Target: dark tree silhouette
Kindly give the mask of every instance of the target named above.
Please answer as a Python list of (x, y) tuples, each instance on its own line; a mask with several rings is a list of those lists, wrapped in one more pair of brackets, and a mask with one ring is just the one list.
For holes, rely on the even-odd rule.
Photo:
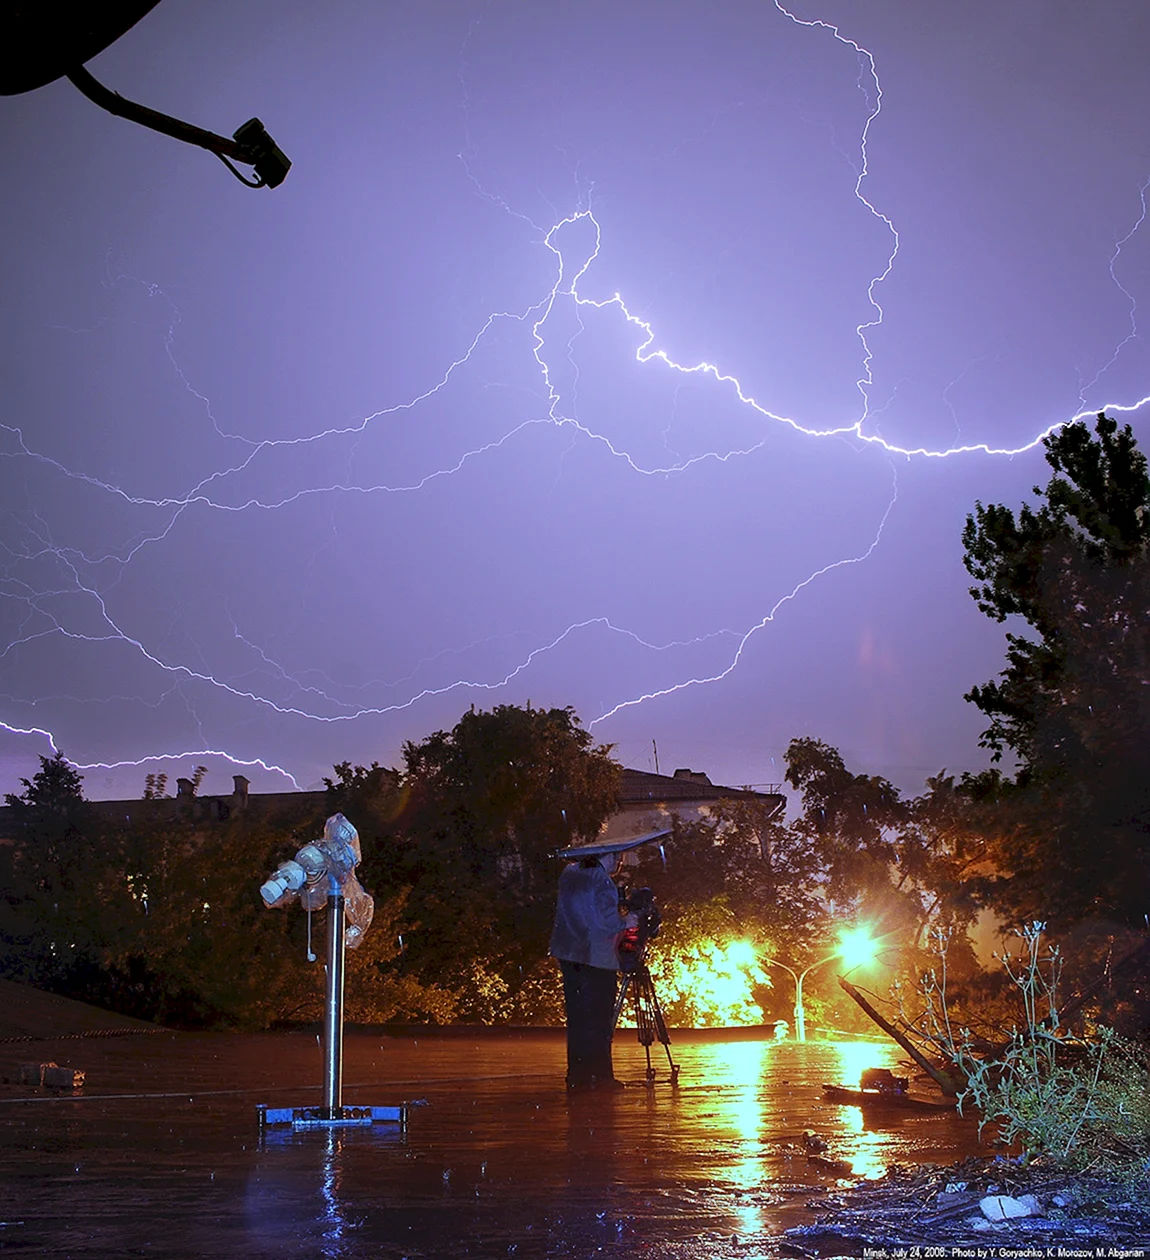
[(407, 943), (408, 962), (425, 980), (460, 992), (462, 1018), (491, 1018), (502, 992), (510, 998), (545, 955), (560, 865), (551, 855), (577, 839), (592, 839), (617, 805), (620, 771), (606, 746), (595, 746), (571, 708), (538, 709), (503, 704), (488, 712), (471, 710), (448, 732), (441, 731), (404, 747), (406, 801), (403, 821), (402, 882), (412, 889), (407, 907), (414, 924)]
[(1137, 922), (1150, 910), (1150, 488), (1146, 461), (1129, 429), (1100, 413), (1092, 433), (1085, 423), (1071, 424), (1045, 439), (1046, 457), (1054, 472), (1036, 507), (976, 506), (963, 531), (967, 568), (978, 584), (970, 589), (982, 612), (1013, 627), (1007, 633), (1007, 667), (997, 680), (972, 688), (967, 696), (991, 721), (981, 740), (997, 760), (1010, 752), (1017, 763), (1013, 780), (993, 773), (971, 783), (972, 789), (1001, 805), (995, 855), (1005, 878), (997, 884), (1000, 905), (1020, 917), (1045, 919), (1062, 926), (1093, 916)]

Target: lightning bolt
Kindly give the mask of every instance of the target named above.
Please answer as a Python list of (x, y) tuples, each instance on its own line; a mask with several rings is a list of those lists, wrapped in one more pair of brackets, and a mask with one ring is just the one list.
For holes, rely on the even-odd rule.
[[(720, 666), (607, 704), (588, 724), (594, 728), (624, 711), (685, 689), (717, 684), (738, 669), (748, 644), (812, 585), (836, 571), (865, 563), (876, 552), (898, 500), (896, 460), (1018, 456), (1036, 448), (1051, 432), (1100, 410), (1085, 398), (1137, 334), (1135, 300), (1116, 272), (1122, 251), (1145, 221), (1148, 180), (1140, 189), (1141, 215), (1116, 243), (1109, 276), (1129, 303), (1129, 330), (1110, 358), (1080, 390), (1080, 409), (1072, 416), (1051, 419), (1026, 442), (1014, 446), (976, 442), (940, 447), (895, 444), (881, 436), (870, 396), (874, 383), (871, 336), (885, 318), (879, 295), (899, 257), (900, 239), (895, 223), (866, 196), (871, 132), (882, 111), (883, 93), (873, 54), (827, 20), (800, 18), (777, 0), (774, 8), (795, 26), (828, 35), (856, 55), (865, 116), (859, 136), (853, 196), (888, 235), (889, 249), (865, 289), (870, 315), (854, 328), (860, 345), (859, 412), (853, 419), (822, 426), (772, 409), (746, 389), (736, 374), (711, 361), (682, 362), (660, 346), (656, 326), (631, 308), (620, 293), (596, 294), (593, 284), (605, 229), (589, 203), (540, 225), (482, 187), (470, 165), (470, 143), (460, 159), (479, 194), (527, 226), (551, 258), (553, 281), (537, 300), (520, 309), (492, 311), (427, 388), (349, 423), (298, 436), (256, 439), (223, 426), (181, 365), (176, 350), (180, 311), (159, 285), (120, 274), (114, 285), (139, 285), (149, 300), (169, 304), (164, 347), (176, 377), (202, 408), (216, 438), (233, 454), (178, 494), (146, 495), (72, 467), (29, 444), (21, 426), (0, 422), (1, 459), (24, 462), (134, 513), (142, 523), (120, 545), (90, 549), (55, 542), (48, 522), (31, 509), (22, 516), (24, 546), (4, 548), (11, 563), (0, 587), (15, 618), (0, 652), (0, 660), (17, 661), (21, 649), (49, 639), (117, 645), (176, 687), (185, 682), (275, 716), (319, 724), (345, 724), (411, 710), (422, 702), (456, 692), (498, 693), (564, 644), (595, 633), (616, 636), (654, 654), (729, 641), (731, 649)], [(363, 685), (404, 694), (386, 704), (349, 701), (327, 687), (306, 682), (233, 622), (233, 636), (255, 665), (296, 697), (290, 701), (214, 669), (163, 653), (112, 611), (107, 595), (140, 555), (163, 544), (189, 511), (232, 514), (279, 512), (308, 498), (415, 494), (499, 453), (535, 428), (549, 428), (600, 448), (638, 477), (685, 477), (702, 464), (743, 460), (762, 449), (774, 427), (817, 441), (848, 442), (859, 454), (872, 450), (890, 468), (891, 490), (866, 546), (821, 564), (787, 589), (749, 626), (719, 629), (691, 638), (655, 642), (605, 615), (590, 616), (555, 630), (532, 633), (537, 642), (506, 669), (436, 685), (414, 685), (424, 668), (450, 653), (467, 654), (469, 646), (424, 657), (408, 674)], [(541, 411), (407, 479), (318, 480), (273, 494), (249, 486), (278, 454), (353, 445), (376, 426), (407, 422), (474, 368), (477, 356), (497, 329), (519, 334), (543, 390)], [(643, 459), (616, 437), (579, 416), (577, 339), (594, 319), (633, 341), (637, 368), (703, 380), (762, 427), (757, 441), (652, 461)], [(299, 787), (293, 772), (277, 764), (205, 744), (198, 748), (111, 762), (75, 762), (80, 769), (114, 770), (166, 761), (211, 757), (274, 774)], [(58, 737), (43, 727), (0, 721), (0, 727), (14, 735), (43, 739), (55, 752)], [(1111, 402), (1105, 410), (1130, 414), (1150, 403), (1150, 394), (1132, 402)], [(573, 249), (564, 241), (590, 233), (590, 245)], [(558, 364), (570, 368), (569, 385), (560, 384)], [(51, 584), (23, 576), (50, 570)], [(576, 332), (564, 334), (563, 317), (572, 317)]]

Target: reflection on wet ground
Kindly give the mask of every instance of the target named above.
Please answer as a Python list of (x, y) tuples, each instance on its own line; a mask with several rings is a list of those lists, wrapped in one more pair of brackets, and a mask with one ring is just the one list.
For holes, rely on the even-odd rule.
[(775, 1255), (783, 1229), (813, 1219), (810, 1203), (836, 1185), (836, 1173), (809, 1164), (801, 1140), (807, 1130), (827, 1141), (826, 1156), (850, 1165), (856, 1177), (878, 1176), (889, 1163), (949, 1163), (978, 1150), (975, 1125), (954, 1115), (895, 1115), (876, 1121), (822, 1099), (822, 1083), (856, 1085), (862, 1067), (897, 1065), (897, 1049), (885, 1044), (782, 1043), (695, 1036), (672, 1046), (682, 1074), (673, 1089), (663, 1062), (653, 1089), (643, 1085), (644, 1052), (621, 1031), (616, 1044), (616, 1070), (630, 1087), (615, 1094), (566, 1095), (562, 1034), (393, 1036), (358, 1032), (345, 1039), (344, 1100), (346, 1104), (413, 1104), (406, 1133), (389, 1126), (331, 1132), (257, 1132), (256, 1103), (297, 1106), (318, 1104), (321, 1054), (314, 1035), (165, 1035), (0, 1045), (0, 1074), (13, 1076), (17, 1062), (48, 1058), (88, 1071), (82, 1097), (53, 1097), (9, 1085), (0, 1091), (0, 1249), (26, 1254), (72, 1256), (321, 1256), (325, 1257), (584, 1256), (631, 1253), (668, 1258)]

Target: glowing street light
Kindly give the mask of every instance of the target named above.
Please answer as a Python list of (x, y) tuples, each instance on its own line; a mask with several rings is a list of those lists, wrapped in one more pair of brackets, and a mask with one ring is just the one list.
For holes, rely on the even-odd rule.
[(877, 942), (872, 939), (865, 928), (844, 929), (839, 934), (839, 943), (835, 950), (798, 972), (786, 964), (774, 959), (762, 959), (766, 964), (780, 967), (789, 973), (795, 981), (795, 1003), (794, 1010), (796, 1038), (799, 1042), (806, 1042), (805, 1015), (803, 1000), (803, 983), (806, 976), (812, 971), (837, 957), (847, 963), (847, 971), (874, 960), (877, 950)]

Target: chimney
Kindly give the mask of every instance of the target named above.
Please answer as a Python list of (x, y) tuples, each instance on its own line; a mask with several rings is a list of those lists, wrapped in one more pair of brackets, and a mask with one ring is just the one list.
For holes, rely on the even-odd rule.
[(242, 810), (247, 807), (249, 794), (250, 781), (243, 774), (235, 774), (233, 778), (234, 787), (233, 796), (237, 809)]
[(679, 768), (675, 770), (673, 777), (679, 780), (685, 780), (702, 785), (711, 786), (711, 782), (707, 774), (703, 772), (698, 772), (685, 768)]
[(177, 798), (185, 798), (190, 799), (194, 797), (194, 784), (189, 778), (177, 778)]

